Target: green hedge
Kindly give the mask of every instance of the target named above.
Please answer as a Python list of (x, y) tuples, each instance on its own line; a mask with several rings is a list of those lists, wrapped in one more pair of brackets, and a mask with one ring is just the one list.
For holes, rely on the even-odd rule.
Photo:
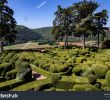
[(106, 77), (105, 78), (109, 86), (110, 84), (110, 69), (108, 72), (107, 70)]
[(99, 78), (105, 78), (106, 73), (109, 69), (106, 65), (98, 64), (93, 64), (92, 66), (92, 70), (95, 75)]
[(0, 91), (6, 91), (11, 90), (11, 89), (16, 87), (24, 83), (22, 81), (10, 80), (8, 81), (7, 81), (0, 83)]
[(6, 80), (15, 79), (16, 77), (16, 75), (18, 71), (19, 70), (15, 69), (13, 70), (12, 70), (6, 73), (6, 77), (5, 75)]
[(15, 53), (8, 53), (8, 54), (3, 60), (4, 63), (9, 63), (9, 62)]
[(99, 91), (98, 88), (97, 89), (94, 85), (86, 84), (82, 84), (80, 85), (74, 85), (73, 87), (73, 91)]
[(16, 76), (16, 79), (21, 80), (25, 82), (31, 81), (32, 79), (32, 70), (29, 64), (30, 63), (24, 62), (22, 64), (21, 62), (20, 68), (19, 66), (18, 72)]
[(1, 73), (5, 73), (11, 70), (12, 70), (12, 65), (9, 63), (2, 63), (4, 64), (0, 64), (0, 76), (1, 74)]

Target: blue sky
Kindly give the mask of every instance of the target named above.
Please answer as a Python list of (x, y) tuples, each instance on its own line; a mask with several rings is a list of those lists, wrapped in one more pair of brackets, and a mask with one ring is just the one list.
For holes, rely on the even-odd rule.
[[(62, 7), (66, 7), (71, 5), (75, 2), (81, 1), (79, 0), (8, 0), (8, 5), (13, 9), (15, 13), (14, 12), (14, 16), (16, 20), (18, 25), (24, 25), (30, 28), (38, 28), (43, 27), (52, 26), (53, 21), (55, 17), (54, 14), (54, 13), (57, 9), (57, 5), (61, 5)], [(109, 18), (110, 16), (110, 0), (95, 0), (97, 1), (101, 4), (101, 8), (100, 6), (98, 10), (97, 8), (97, 11), (101, 11), (103, 9), (107, 9), (109, 13)], [(107, 25), (108, 26), (110, 26), (110, 20)]]

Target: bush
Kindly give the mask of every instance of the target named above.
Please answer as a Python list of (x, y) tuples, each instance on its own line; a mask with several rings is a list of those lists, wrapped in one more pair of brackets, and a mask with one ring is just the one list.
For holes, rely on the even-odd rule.
[(12, 70), (6, 73), (6, 77), (5, 75), (6, 80), (15, 79), (16, 78), (17, 70), (15, 69), (13, 70)]
[(15, 54), (12, 59), (11, 59), (9, 63), (13, 64), (17, 61), (18, 57), (18, 56), (19, 55)]
[(82, 63), (81, 70), (82, 68), (82, 73), (84, 73), (90, 69), (91, 69), (90, 66), (83, 64)]
[(6, 54), (2, 54), (0, 58), (0, 63), (2, 63), (3, 59), (8, 55)]
[(102, 47), (105, 48), (110, 48), (110, 40), (106, 40), (102, 43)]
[(72, 70), (73, 73), (77, 75), (80, 75), (82, 71), (81, 67), (74, 67)]
[(48, 71), (50, 68), (50, 64), (48, 62), (47, 64), (45, 64), (41, 67), (45, 70)]
[(92, 70), (95, 75), (99, 78), (105, 78), (106, 72), (109, 70), (107, 66), (106, 65), (98, 64), (93, 64), (92, 66)]
[(82, 64), (86, 65), (90, 66), (96, 63), (94, 62), (96, 61), (89, 61), (85, 62)]
[(109, 60), (109, 58), (108, 57), (100, 56), (96, 56), (95, 58), (97, 63), (97, 61), (102, 62), (108, 62)]
[(18, 80), (21, 80), (25, 82), (28, 82), (32, 80), (32, 70), (30, 66), (27, 62), (23, 62), (20, 66), (20, 67), (16, 76), (17, 81)]
[(43, 90), (46, 91), (56, 91), (55, 87), (51, 87), (51, 88)]
[(4, 64), (0, 64), (0, 76), (2, 72), (6, 73), (7, 72), (11, 70), (12, 70), (12, 65), (9, 63), (2, 63)]
[(94, 85), (95, 84), (97, 79), (95, 75), (89, 75), (88, 78), (90, 84)]
[(15, 53), (8, 53), (8, 54), (3, 60), (4, 63), (7, 62), (5, 63), (9, 63), (10, 59), (12, 58)]
[(65, 69), (68, 67), (66, 65), (60, 64), (51, 64), (49, 71), (55, 73), (57, 73), (65, 71)]
[(110, 85), (110, 69), (108, 72), (107, 70), (106, 77), (105, 78), (108, 84)]
[(110, 62), (105, 62), (105, 65), (109, 67), (110, 70)]
[(77, 57), (76, 59), (76, 63), (84, 63), (82, 62), (86, 61), (88, 60), (84, 57)]
[(79, 55), (84, 55), (89, 54), (89, 50), (87, 49), (83, 50), (82, 49), (79, 53)]
[(81, 85), (74, 85), (73, 87), (73, 91), (98, 91), (98, 87), (97, 89), (95, 86), (88, 84), (83, 84)]
[(20, 57), (15, 63), (15, 68), (19, 68), (21, 65), (21, 63), (26, 62), (30, 62), (23, 57)]
[(50, 76), (50, 83), (54, 84), (55, 86), (56, 84), (56, 82), (62, 78), (60, 75), (61, 74), (54, 74)]
[(106, 91), (110, 91), (110, 87), (108, 86), (106, 86), (102, 88), (104, 89), (102, 90)]

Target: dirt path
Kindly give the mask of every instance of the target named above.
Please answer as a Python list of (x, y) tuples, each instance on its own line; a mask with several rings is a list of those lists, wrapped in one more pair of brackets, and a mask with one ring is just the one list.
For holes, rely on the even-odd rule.
[(37, 80), (42, 80), (46, 79), (46, 77), (42, 75), (37, 73), (38, 72), (32, 71), (32, 73), (33, 77)]
[(31, 44), (31, 41), (27, 42), (29, 43), (25, 43), (27, 44), (23, 46), (22, 49), (24, 49), (29, 45)]

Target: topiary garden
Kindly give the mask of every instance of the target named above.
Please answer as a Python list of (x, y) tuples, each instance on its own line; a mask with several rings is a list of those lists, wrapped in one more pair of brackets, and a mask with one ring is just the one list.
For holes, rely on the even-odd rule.
[[(46, 52), (40, 53), (42, 52), (36, 51), (23, 51), (17, 50), (13, 51), (9, 50), (3, 52), (0, 56), (0, 90), (23, 91), (29, 90), (38, 91), (106, 91), (110, 90), (110, 50), (108, 49), (103, 49), (105, 50), (99, 49), (98, 51), (94, 52), (92, 50), (88, 49), (83, 50), (80, 48), (75, 47), (71, 49), (55, 48), (46, 49)], [(37, 78), (33, 76), (33, 72), (38, 73), (40, 78), (42, 75), (46, 78), (40, 80)]]

